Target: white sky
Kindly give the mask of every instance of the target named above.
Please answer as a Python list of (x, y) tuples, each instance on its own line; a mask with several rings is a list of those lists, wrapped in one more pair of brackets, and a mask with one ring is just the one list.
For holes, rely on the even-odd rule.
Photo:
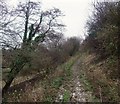
[[(81, 37), (81, 36), (83, 37), (85, 30), (85, 25), (88, 18), (91, 7), (92, 0), (30, 0), (33, 1), (38, 1), (42, 2), (42, 7), (45, 8), (49, 9), (53, 7), (59, 8), (65, 15), (62, 19), (63, 23), (67, 26), (66, 28), (65, 35), (66, 37), (77, 36)], [(7, 2), (11, 5), (15, 4), (13, 5), (16, 5), (19, 1), (23, 2), (21, 1), (26, 1), (24, 0), (7, 0)]]

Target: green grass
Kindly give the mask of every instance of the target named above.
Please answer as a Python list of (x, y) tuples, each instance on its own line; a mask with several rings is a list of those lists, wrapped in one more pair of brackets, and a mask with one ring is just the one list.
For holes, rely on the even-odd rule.
[(47, 102), (52, 102), (53, 100), (54, 99), (50, 96), (47, 96), (45, 100)]
[(83, 84), (86, 91), (92, 91), (93, 89), (92, 90), (93, 87), (90, 83), (87, 78), (84, 74), (81, 74), (80, 77), (80, 79)]
[(63, 95), (63, 102), (69, 102), (70, 100), (70, 92), (69, 91), (65, 91)]
[[(83, 88), (84, 86), (85, 91), (93, 92), (93, 88), (94, 88), (88, 79), (84, 72), (81, 70), (81, 75), (79, 77), (82, 83), (83, 83)], [(96, 98), (93, 94), (90, 100), (96, 102), (100, 102), (100, 101), (97, 97)]]
[(65, 73), (66, 78), (70, 79), (71, 77), (72, 72), (71, 74), (71, 68), (76, 61), (79, 57), (79, 54), (75, 56), (70, 59), (69, 61), (62, 65), (62, 69), (66, 72)]
[(72, 72), (71, 74), (71, 68), (75, 62), (78, 57), (79, 56), (74, 56), (76, 57), (73, 57), (67, 62), (61, 66), (61, 70), (64, 70), (64, 72), (62, 76), (59, 76), (55, 78), (51, 81), (51, 86), (58, 89), (63, 83), (65, 80), (69, 80), (71, 77)]
[(52, 87), (59, 88), (62, 84), (63, 79), (64, 81), (63, 77), (59, 77), (55, 79), (54, 78), (51, 84)]

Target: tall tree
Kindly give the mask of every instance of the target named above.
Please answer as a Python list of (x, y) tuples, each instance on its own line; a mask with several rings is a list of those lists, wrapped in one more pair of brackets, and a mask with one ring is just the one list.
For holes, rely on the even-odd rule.
[[(63, 25), (57, 21), (59, 17), (63, 15), (59, 9), (55, 8), (46, 11), (42, 11), (41, 8), (41, 4), (38, 2), (30, 2), (30, 1), (26, 3), (18, 3), (20, 4), (16, 7), (18, 8), (8, 9), (8, 7), (1, 2), (2, 13), (0, 16), (1, 19), (0, 24), (1, 24), (0, 29), (0, 44), (2, 47), (6, 47), (14, 49), (16, 52), (15, 58), (14, 61), (11, 62), (11, 67), (10, 65), (11, 70), (7, 77), (6, 83), (2, 90), (3, 98), (4, 96), (5, 92), (6, 93), (10, 86), (13, 80), (16, 76), (19, 73), (26, 63), (28, 63), (31, 59), (30, 60), (30, 55), (31, 51), (34, 51), (39, 44), (45, 40), (45, 39), (48, 35), (49, 34), (57, 31), (57, 33), (59, 29), (63, 27)], [(60, 30), (59, 32), (61, 32)]]

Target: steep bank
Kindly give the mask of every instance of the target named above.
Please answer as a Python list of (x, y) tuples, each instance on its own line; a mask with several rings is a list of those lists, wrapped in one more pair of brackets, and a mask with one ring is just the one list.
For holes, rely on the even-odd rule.
[[(107, 59), (99, 60), (99, 59), (93, 52), (92, 54), (90, 53), (85, 52), (81, 54), (81, 66), (80, 64), (81, 69), (81, 73), (83, 73), (80, 77), (81, 80), (83, 80), (84, 86), (86, 89), (92, 91), (93, 93), (96, 97), (96, 98), (100, 99), (101, 102), (118, 102), (120, 101), (119, 90), (119, 81), (112, 78), (111, 79), (111, 74), (114, 74), (114, 72), (106, 73), (109, 71), (114, 70), (118, 68), (119, 67), (115, 66), (115, 63), (117, 63), (117, 59), (114, 59), (110, 57), (106, 58)], [(114, 76), (116, 75), (112, 75), (112, 77)]]

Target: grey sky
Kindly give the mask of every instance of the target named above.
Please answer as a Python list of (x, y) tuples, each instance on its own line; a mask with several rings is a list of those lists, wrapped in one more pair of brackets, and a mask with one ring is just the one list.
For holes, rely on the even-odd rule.
[[(85, 25), (88, 18), (91, 7), (92, 0), (30, 0), (33, 1), (38, 1), (42, 2), (42, 6), (44, 9), (48, 9), (54, 7), (59, 8), (65, 15), (62, 19), (63, 23), (68, 27), (66, 27), (65, 36), (67, 37), (76, 36), (80, 36), (78, 37), (82, 36), (83, 37), (85, 30)], [(6, 1), (10, 4), (8, 5), (15, 5), (20, 1), (22, 2), (26, 0), (8, 0)]]

